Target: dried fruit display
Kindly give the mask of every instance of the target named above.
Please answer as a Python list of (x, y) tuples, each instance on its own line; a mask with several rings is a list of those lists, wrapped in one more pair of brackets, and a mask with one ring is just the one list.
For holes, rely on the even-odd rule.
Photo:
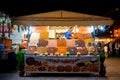
[(34, 65), (35, 63), (35, 59), (32, 57), (28, 57), (26, 60), (27, 65)]
[(77, 53), (77, 48), (75, 47), (69, 47), (68, 46), (67, 51), (70, 52), (70, 55), (76, 55)]
[(56, 51), (57, 53), (57, 48), (55, 47), (48, 47), (47, 50), (48, 54), (55, 54)]

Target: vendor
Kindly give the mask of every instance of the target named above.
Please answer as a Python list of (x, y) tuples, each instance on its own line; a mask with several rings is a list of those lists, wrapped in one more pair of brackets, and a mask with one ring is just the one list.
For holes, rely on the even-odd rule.
[(67, 39), (72, 39), (74, 37), (72, 35), (73, 27), (70, 27), (65, 33), (66, 40)]

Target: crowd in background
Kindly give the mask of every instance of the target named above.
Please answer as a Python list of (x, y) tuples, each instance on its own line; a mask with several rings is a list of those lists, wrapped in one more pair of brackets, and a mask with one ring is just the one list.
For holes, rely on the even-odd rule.
[(102, 42), (98, 42), (96, 45), (98, 51), (99, 51), (99, 47), (101, 47), (104, 51), (106, 57), (120, 57), (120, 42), (116, 41), (112, 42), (114, 41), (112, 41), (108, 42), (107, 44), (105, 44)]
[(107, 44), (108, 50), (108, 57), (120, 57), (120, 42), (116, 41), (114, 42), (110, 42)]

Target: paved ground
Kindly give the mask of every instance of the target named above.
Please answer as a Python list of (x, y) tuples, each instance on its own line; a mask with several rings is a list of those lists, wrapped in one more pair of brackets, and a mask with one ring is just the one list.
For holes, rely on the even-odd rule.
[(111, 77), (120, 77), (120, 57), (118, 58), (107, 58), (105, 61), (106, 69), (107, 73), (106, 71), (106, 76)]
[(102, 77), (104, 78), (100, 77), (102, 78), (98, 77), (86, 77), (72, 76), (64, 76), (66, 75), (62, 76), (59, 76), (55, 77), (55, 75), (51, 76), (34, 76), (30, 77), (32, 76), (26, 77), (20, 77), (16, 74), (18, 73), (11, 73), (13, 74), (7, 73), (5, 74), (0, 75), (0, 80), (107, 80), (107, 78)]
[(41, 75), (37, 76), (33, 76), (23, 77), (19, 77), (17, 72), (16, 71), (7, 73), (0, 73), (0, 80), (120, 80), (120, 58), (108, 58), (105, 60), (106, 70), (106, 76), (108, 77), (93, 77), (83, 76), (85, 77), (77, 75), (77, 76), (70, 75), (68, 76), (69, 75), (64, 75), (55, 77), (56, 75), (55, 74), (51, 76), (46, 76), (45, 73), (43, 77), (43, 73), (41, 77)]

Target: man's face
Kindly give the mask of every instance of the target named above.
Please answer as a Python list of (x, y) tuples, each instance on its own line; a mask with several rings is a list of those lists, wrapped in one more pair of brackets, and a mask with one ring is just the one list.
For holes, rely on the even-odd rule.
[(73, 28), (71, 28), (70, 30), (72, 33), (73, 29)]

